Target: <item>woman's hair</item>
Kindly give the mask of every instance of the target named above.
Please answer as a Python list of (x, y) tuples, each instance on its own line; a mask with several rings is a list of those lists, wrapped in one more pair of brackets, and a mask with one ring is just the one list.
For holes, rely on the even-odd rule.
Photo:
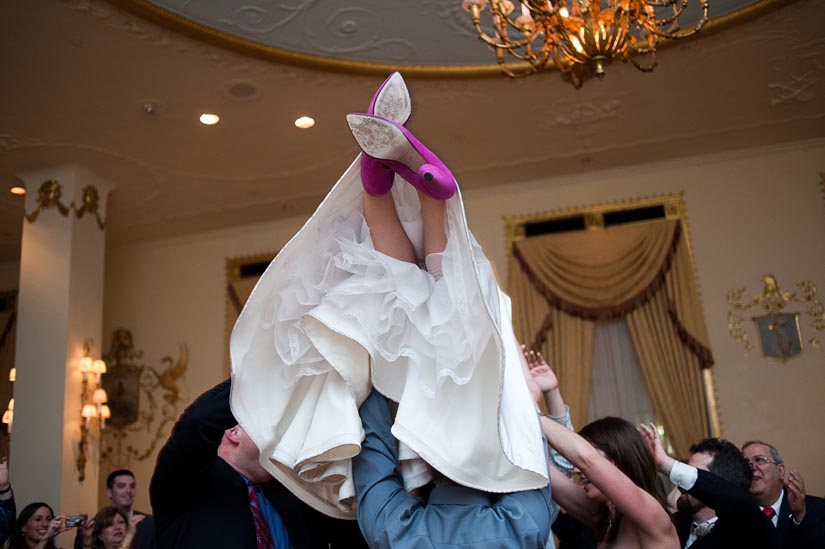
[(101, 535), (104, 529), (114, 524), (115, 517), (119, 515), (126, 521), (128, 522), (127, 518), (117, 507), (111, 506), (107, 506), (100, 511), (94, 518), (95, 524), (92, 536), (94, 549), (105, 547)]
[[(22, 509), (18, 515), (15, 525), (14, 531), (12, 532), (8, 542), (8, 549), (28, 549), (28, 545), (25, 536), (22, 531), (22, 529), (35, 513), (42, 507), (46, 507), (54, 517), (54, 511), (46, 502), (33, 502)], [(54, 549), (54, 537), (45, 544), (44, 549)]]
[[(641, 435), (633, 425), (624, 419), (613, 417), (606, 417), (587, 424), (581, 429), (580, 435), (601, 452), (626, 476), (638, 486), (650, 494), (666, 509), (666, 497), (662, 486), (658, 480), (656, 464)], [(621, 517), (620, 511), (613, 529), (609, 533), (609, 540), (615, 539)]]

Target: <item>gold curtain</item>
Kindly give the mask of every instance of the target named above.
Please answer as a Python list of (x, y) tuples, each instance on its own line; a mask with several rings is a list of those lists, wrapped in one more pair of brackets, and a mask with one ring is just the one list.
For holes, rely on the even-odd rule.
[(514, 327), (519, 338), (545, 353), (552, 361), (576, 425), (582, 425), (586, 418), (589, 400), (593, 337), (595, 321), (626, 317), (646, 383), (658, 415), (662, 418), (674, 449), (684, 456), (690, 444), (709, 435), (709, 425), (705, 410), (701, 368), (709, 367), (712, 362), (688, 249), (679, 220), (668, 220), (528, 238), (515, 242), (509, 275), (514, 308)]

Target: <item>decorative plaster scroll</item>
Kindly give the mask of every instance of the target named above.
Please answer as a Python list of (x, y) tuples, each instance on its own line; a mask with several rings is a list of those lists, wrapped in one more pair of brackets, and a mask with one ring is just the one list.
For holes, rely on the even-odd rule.
[(303, 17), (307, 9), (313, 5), (313, 0), (307, 0), (295, 6), (271, 3), (266, 8), (258, 5), (244, 5), (238, 8), (231, 18), (218, 17), (216, 21), (230, 27), (237, 27), (246, 33), (258, 35), (264, 35), (283, 27), (295, 19)]
[(539, 117), (538, 127), (545, 130), (558, 126), (574, 126), (616, 118), (621, 110), (623, 103), (620, 99), (614, 98), (599, 102), (583, 102), (574, 104), (566, 109), (559, 109), (547, 110), (546, 114)]
[(381, 20), (378, 15), (366, 9), (358, 7), (344, 7), (333, 11), (323, 13), (323, 26), (313, 32), (313, 27), (317, 25), (309, 24), (304, 28), (304, 37), (316, 48), (322, 52), (338, 57), (356, 53), (378, 52), (389, 61), (402, 61), (410, 58), (415, 49), (415, 45), (405, 39), (384, 37), (386, 29), (392, 29), (392, 24)]
[(6, 153), (21, 149), (32, 147), (40, 146), (44, 144), (43, 141), (33, 138), (23, 139), (15, 137), (10, 134), (0, 134), (0, 153)]
[(70, 208), (61, 202), (62, 188), (58, 181), (49, 179), (43, 183), (38, 190), (37, 202), (38, 204), (34, 211), (29, 214), (25, 214), (25, 218), (32, 223), (36, 221), (41, 211), (55, 207), (64, 218), (69, 215)]
[(783, 83), (772, 83), (768, 85), (769, 89), (773, 90), (774, 95), (770, 102), (771, 107), (777, 107), (798, 102), (804, 103), (815, 99), (816, 95), (814, 86), (817, 84), (819, 79), (815, 77), (813, 70), (801, 76), (790, 75)]
[[(435, 4), (436, 17), (453, 30), (470, 39), (477, 39), (477, 34), (472, 23), (471, 19), (463, 8), (461, 2), (453, 0), (436, 0), (433, 2), (424, 2), (424, 4)], [(488, 28), (482, 26), (492, 34), (492, 27)]]
[(86, 185), (81, 192), (81, 204), (79, 208), (72, 202), (67, 206), (61, 202), (62, 192), (61, 184), (55, 180), (50, 179), (43, 183), (38, 190), (37, 207), (30, 213), (25, 215), (26, 220), (32, 223), (36, 221), (41, 211), (53, 208), (57, 209), (59, 213), (65, 217), (69, 215), (70, 211), (74, 211), (77, 219), (81, 219), (86, 213), (93, 214), (96, 219), (98, 226), (102, 231), (105, 227), (105, 223), (99, 213), (99, 193), (93, 185)]
[(81, 204), (80, 209), (73, 206), (77, 219), (81, 219), (85, 213), (93, 214), (95, 217), (99, 228), (103, 231), (105, 224), (101, 217), (98, 209), (99, 207), (99, 194), (95, 187), (91, 185), (87, 185), (82, 189)]

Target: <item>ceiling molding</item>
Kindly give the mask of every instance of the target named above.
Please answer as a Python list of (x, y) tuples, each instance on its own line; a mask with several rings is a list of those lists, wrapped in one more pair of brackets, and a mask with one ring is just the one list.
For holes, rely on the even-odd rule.
[[(104, 0), (111, 4), (151, 22), (208, 44), (247, 55), (281, 63), (329, 71), (384, 76), (393, 71), (400, 71), (409, 76), (436, 78), (459, 77), (501, 76), (502, 72), (501, 66), (496, 63), (456, 65), (422, 65), (387, 62), (379, 63), (337, 58), (331, 55), (318, 55), (282, 48), (225, 32), (198, 22), (168, 10), (148, 0)], [(658, 49), (665, 49), (677, 42), (683, 42), (707, 36), (764, 15), (800, 0), (757, 0), (753, 3), (727, 14), (709, 20), (701, 32), (676, 41), (663, 39)], [(515, 72), (524, 72), (530, 65), (526, 62), (506, 64)], [(545, 70), (555, 71), (554, 65), (550, 62)], [(447, 0), (457, 6), (461, 0)], [(479, 40), (478, 48), (485, 47)], [(74, 2), (79, 0), (62, 0)]]

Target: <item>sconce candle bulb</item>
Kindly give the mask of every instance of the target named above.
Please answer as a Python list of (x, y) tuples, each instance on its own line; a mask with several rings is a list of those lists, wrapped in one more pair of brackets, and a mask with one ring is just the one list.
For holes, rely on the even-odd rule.
[[(81, 426), (81, 435), (77, 460), (77, 469), (80, 482), (85, 479), (86, 450), (88, 434), (92, 426), (92, 419), (99, 418), (100, 429), (105, 429), (105, 419), (111, 416), (110, 410), (105, 404), (108, 400), (108, 395), (101, 385), (101, 376), (107, 372), (106, 363), (100, 359), (93, 359), (90, 352), (93, 342), (88, 339), (84, 344), (83, 355), (80, 359), (78, 368), (83, 375), (81, 394), (81, 416), (84, 420)], [(94, 374), (91, 383), (89, 374)]]

